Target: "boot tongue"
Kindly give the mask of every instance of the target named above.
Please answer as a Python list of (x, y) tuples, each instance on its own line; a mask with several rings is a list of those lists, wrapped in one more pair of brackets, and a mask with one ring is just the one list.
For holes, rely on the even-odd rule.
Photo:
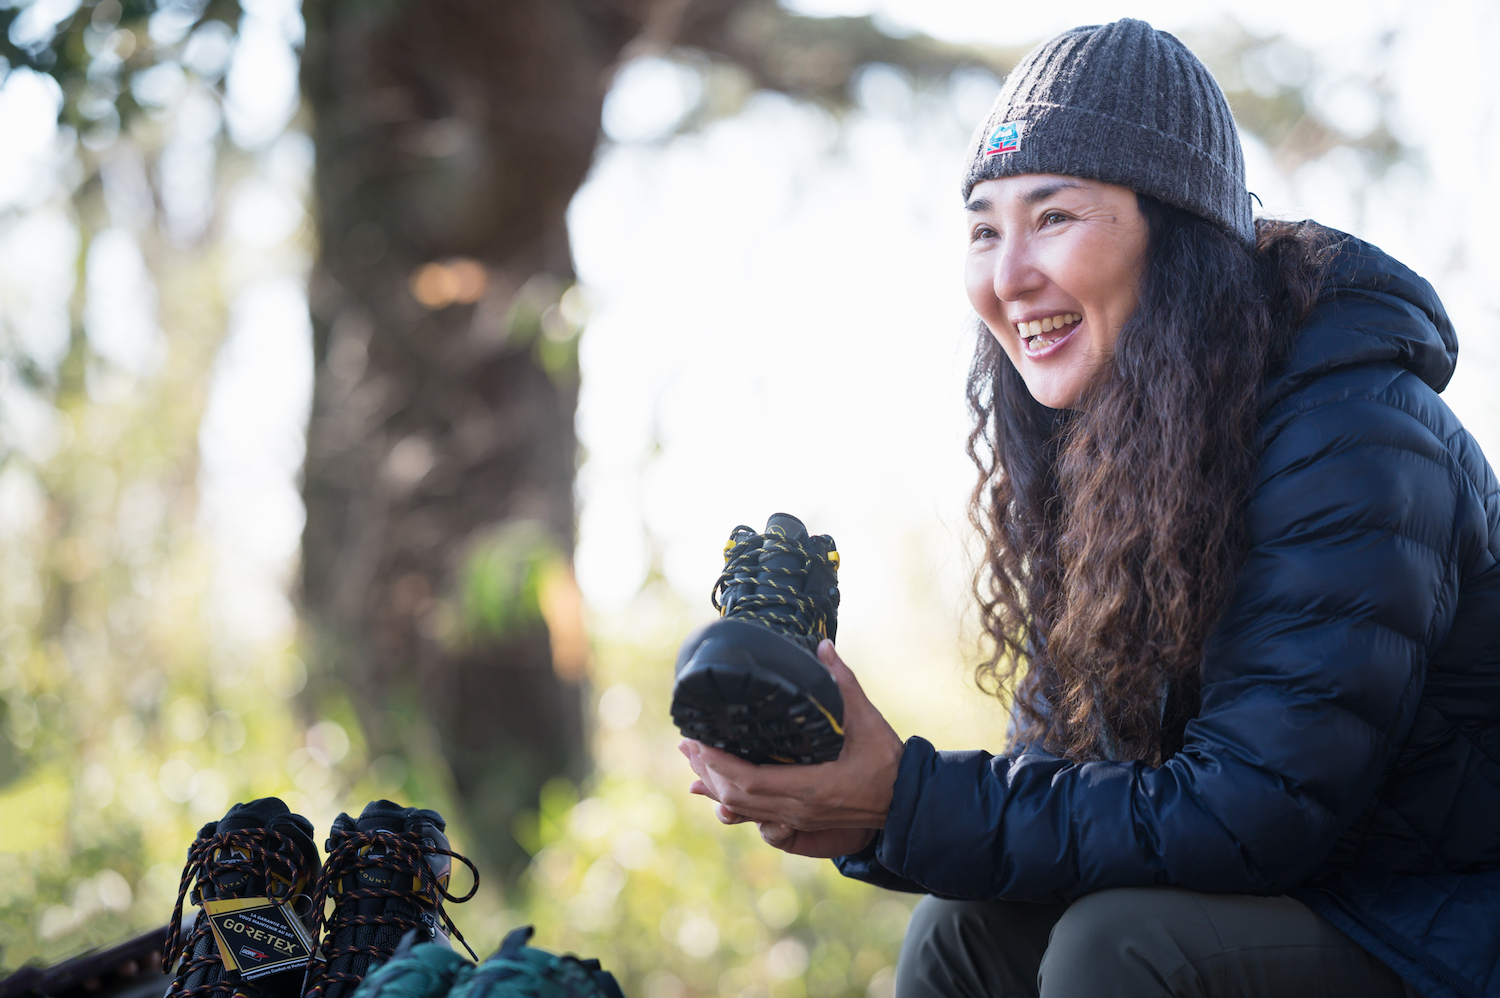
[(420, 831), (424, 825), (431, 825), (439, 832), (445, 831), (445, 821), (437, 811), (405, 807), (388, 800), (377, 800), (367, 804), (356, 823), (356, 828), (360, 831), (385, 830), (400, 832)]
[(407, 817), (410, 810), (388, 800), (376, 800), (366, 805), (356, 823), (355, 828), (360, 831), (368, 831), (383, 830), (401, 832), (407, 831)]
[(775, 513), (768, 520), (764, 533), (769, 534), (778, 533), (790, 540), (806, 539), (807, 535), (807, 530), (804, 524), (798, 518), (785, 513)]
[(247, 804), (235, 804), (220, 822), (216, 822), (219, 833), (261, 828), (272, 829), (290, 837), (296, 841), (314, 867), (318, 866), (318, 857), (312, 837), (313, 827), (310, 821), (302, 815), (291, 812), (288, 806), (279, 798), (269, 797), (255, 800)]
[(256, 828), (269, 828), (277, 817), (291, 814), (288, 807), (280, 798), (270, 797), (255, 800), (247, 804), (236, 804), (217, 824), (217, 831), (221, 833)]

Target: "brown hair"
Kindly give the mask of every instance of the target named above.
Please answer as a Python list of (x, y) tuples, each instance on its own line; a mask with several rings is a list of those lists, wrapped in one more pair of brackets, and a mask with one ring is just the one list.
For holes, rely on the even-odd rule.
[(1138, 306), (1119, 334), (1114, 356), (1075, 410), (1051, 410), (1036, 402), (994, 338), (982, 324), (966, 391), (975, 422), (967, 448), (979, 471), (969, 513), (986, 546), (974, 589), (993, 653), (976, 670), (981, 686), (1014, 699), (1017, 738), (1078, 761), (1114, 757), (1159, 763), (1176, 751), (1170, 734), (1197, 711), (1199, 666), (1205, 641), (1231, 597), (1244, 546), (1243, 509), (1259, 459), (1256, 436), (1261, 388), (1317, 299), (1322, 267), (1333, 246), (1328, 231), (1312, 224), (1259, 220), (1253, 249), (1204, 219), (1146, 196), (1137, 197), (1149, 227), (1149, 250)]

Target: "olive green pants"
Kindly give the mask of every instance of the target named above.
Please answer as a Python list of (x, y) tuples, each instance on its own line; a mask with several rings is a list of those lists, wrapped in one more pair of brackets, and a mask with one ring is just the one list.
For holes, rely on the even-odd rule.
[(1403, 998), (1414, 994), (1397, 975), (1317, 914), (1292, 898), (1197, 894), (1174, 887), (1105, 890), (1065, 905), (923, 899), (915, 909), (905, 937), (896, 977), (896, 998), (1254, 998)]

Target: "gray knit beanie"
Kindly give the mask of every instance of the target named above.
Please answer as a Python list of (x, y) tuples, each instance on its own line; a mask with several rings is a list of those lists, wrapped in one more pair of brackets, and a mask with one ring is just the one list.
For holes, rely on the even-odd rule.
[(1212, 220), (1246, 243), (1254, 242), (1254, 231), (1240, 139), (1225, 96), (1205, 66), (1175, 37), (1138, 20), (1124, 19), (1111, 24), (1072, 28), (1031, 51), (1009, 75), (987, 119), (975, 135), (963, 186), (964, 200), (979, 181), (1015, 175), (1045, 173), (1075, 176), (1121, 185)]

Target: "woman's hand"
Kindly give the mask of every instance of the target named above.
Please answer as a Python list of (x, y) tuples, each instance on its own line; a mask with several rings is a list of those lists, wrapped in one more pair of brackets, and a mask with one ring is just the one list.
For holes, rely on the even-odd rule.
[(876, 829), (845, 828), (816, 831), (799, 831), (777, 822), (759, 822), (758, 827), (763, 840), (772, 846), (788, 853), (816, 858), (832, 858), (860, 852), (870, 844), (876, 834)]
[(865, 847), (885, 822), (903, 749), (902, 741), (864, 694), (856, 678), (838, 656), (831, 641), (822, 642), (817, 655), (837, 681), (844, 703), (844, 746), (837, 761), (812, 765), (753, 765), (733, 755), (686, 739), (679, 746), (699, 778), (689, 789), (719, 802), (718, 817), (725, 823), (756, 821), (766, 842), (791, 853), (813, 856), (836, 856), (856, 852)]

